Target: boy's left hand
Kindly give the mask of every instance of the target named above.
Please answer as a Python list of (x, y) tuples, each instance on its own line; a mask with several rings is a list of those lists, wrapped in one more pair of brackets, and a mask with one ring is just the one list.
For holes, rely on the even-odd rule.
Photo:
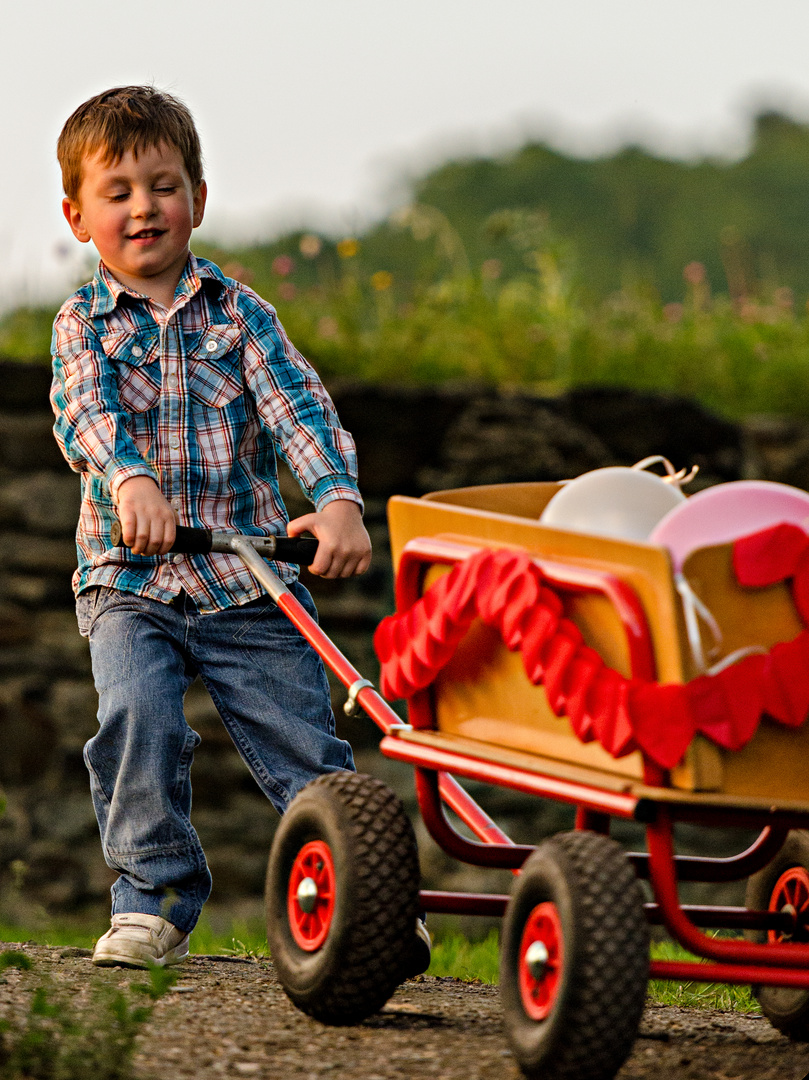
[(363, 523), (359, 505), (349, 500), (338, 499), (329, 503), (320, 511), (299, 517), (289, 522), (287, 530), (289, 536), (298, 536), (304, 532), (311, 532), (319, 541), (317, 556), (309, 568), (311, 573), (328, 578), (346, 578), (364, 573), (369, 567), (371, 556), (371, 542)]

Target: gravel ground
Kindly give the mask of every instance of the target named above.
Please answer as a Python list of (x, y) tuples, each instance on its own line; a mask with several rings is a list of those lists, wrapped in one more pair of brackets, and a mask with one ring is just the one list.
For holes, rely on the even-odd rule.
[[(135, 1071), (139, 1080), (219, 1080), (223, 1077), (293, 1078), (349, 1077), (353, 1080), (396, 1080), (421, 1076), (456, 1080), (519, 1080), (520, 1074), (506, 1045), (496, 987), (422, 976), (403, 985), (381, 1013), (355, 1028), (327, 1028), (307, 1018), (289, 1003), (274, 976), (271, 963), (222, 957), (193, 957), (177, 969), (178, 981), (158, 1003), (139, 1040)], [(809, 1046), (789, 1042), (758, 1015), (649, 1005), (633, 1051), (617, 1080), (804, 1080), (809, 1072)], [(93, 970), (85, 950), (8, 945), (0, 949), (22, 949), (33, 961), (32, 971), (5, 970), (0, 978), (0, 1018), (12, 1019), (29, 1008), (33, 986), (43, 977), (79, 1010), (93, 982), (119, 988), (143, 981), (145, 973), (118, 969)]]

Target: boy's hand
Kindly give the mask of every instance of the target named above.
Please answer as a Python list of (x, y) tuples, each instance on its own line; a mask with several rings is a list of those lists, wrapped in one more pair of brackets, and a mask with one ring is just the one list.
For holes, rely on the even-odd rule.
[(287, 530), (290, 536), (297, 536), (306, 531), (311, 532), (319, 541), (317, 556), (309, 568), (311, 573), (328, 578), (345, 578), (364, 573), (370, 564), (371, 554), (371, 542), (363, 523), (359, 505), (349, 500), (334, 500), (326, 505), (320, 512), (307, 514), (289, 522)]
[(118, 489), (118, 514), (122, 529), (123, 542), (134, 554), (147, 555), (165, 554), (172, 546), (176, 533), (176, 524), (174, 514), (170, 505), (155, 482), (149, 476), (139, 475), (125, 480)]

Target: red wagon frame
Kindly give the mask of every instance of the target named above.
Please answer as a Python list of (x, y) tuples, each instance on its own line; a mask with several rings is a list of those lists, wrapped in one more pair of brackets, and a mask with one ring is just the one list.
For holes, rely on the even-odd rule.
[[(778, 854), (790, 829), (809, 829), (809, 811), (705, 805), (680, 801), (668, 785), (667, 771), (645, 758), (643, 793), (616, 792), (411, 741), (407, 736), (415, 728), (434, 728), (433, 703), (430, 689), (420, 691), (410, 701), (411, 724), (404, 723), (368, 680), (363, 678), (287, 590), (278, 595), (277, 602), (348, 690), (347, 712), (360, 706), (382, 731), (380, 750), (387, 757), (413, 765), (418, 806), (429, 834), (447, 854), (472, 865), (518, 871), (535, 848), (513, 843), (456, 780), (456, 775), (576, 806), (576, 828), (607, 834), (612, 816), (644, 824), (649, 853), (628, 853), (637, 876), (650, 882), (655, 900), (644, 905), (648, 922), (664, 925), (674, 940), (708, 962), (653, 960), (650, 967), (651, 978), (755, 984), (809, 989), (809, 945), (713, 938), (700, 928), (769, 931), (773, 936), (794, 934), (800, 916), (787, 911), (752, 911), (747, 908), (680, 904), (678, 884), (685, 881), (719, 883), (741, 880), (762, 869)], [(608, 599), (618, 614), (628, 641), (632, 676), (653, 680), (656, 676), (651, 632), (642, 606), (631, 586), (610, 573), (538, 559), (544, 578), (563, 594), (598, 594)], [(418, 538), (405, 544), (397, 577), (397, 608), (404, 611), (419, 599), (425, 567), (439, 563), (451, 566), (475, 554), (476, 548), (439, 539)], [(730, 858), (694, 857), (674, 854), (673, 824), (687, 821), (707, 826), (758, 828), (761, 834), (748, 849)], [(428, 912), (497, 916), (504, 914), (508, 896), (421, 890), (421, 908)], [(479, 838), (471, 841), (456, 830), (445, 814), (446, 806)]]

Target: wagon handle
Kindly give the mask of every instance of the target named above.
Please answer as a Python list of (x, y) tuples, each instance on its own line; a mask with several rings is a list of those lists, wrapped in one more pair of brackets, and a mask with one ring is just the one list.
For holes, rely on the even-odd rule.
[[(245, 536), (240, 534), (177, 525), (176, 537), (170, 551), (175, 553), (192, 554), (208, 554), (212, 552), (226, 552), (231, 554), (234, 550), (233, 541), (238, 539), (246, 542), (261, 556), (279, 561), (309, 566), (315, 560), (318, 547), (318, 540), (310, 537), (264, 536)], [(115, 547), (123, 545), (121, 523), (115, 520), (111, 528), (111, 544)]]

